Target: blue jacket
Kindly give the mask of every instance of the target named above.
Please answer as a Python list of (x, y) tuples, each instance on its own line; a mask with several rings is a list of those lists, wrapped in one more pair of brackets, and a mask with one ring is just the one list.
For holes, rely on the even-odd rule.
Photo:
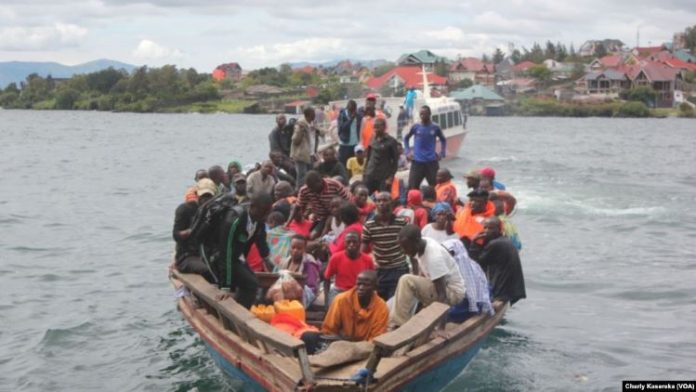
[[(425, 125), (418, 123), (413, 125), (409, 132), (404, 138), (405, 153), (408, 154), (412, 149), (413, 153), (413, 161), (423, 163), (437, 161), (436, 152), (436, 139), (440, 138), (441, 148), (440, 157), (444, 158), (446, 154), (446, 139), (440, 127), (436, 124), (432, 123)], [(409, 141), (412, 136), (414, 139), (413, 148), (410, 147)]]
[(360, 140), (360, 134), (362, 118), (362, 115), (356, 111), (355, 118), (351, 119), (346, 109), (342, 109), (339, 114), (338, 119), (338, 133), (339, 139), (343, 145), (349, 142), (350, 138), (351, 122), (353, 120), (357, 121), (356, 126), (356, 139), (359, 144)]

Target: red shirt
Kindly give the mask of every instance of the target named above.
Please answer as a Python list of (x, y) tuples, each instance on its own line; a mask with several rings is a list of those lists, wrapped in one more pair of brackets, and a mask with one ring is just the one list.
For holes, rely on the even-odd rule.
[(336, 238), (336, 239), (329, 244), (329, 249), (332, 254), (345, 250), (345, 237), (349, 231), (353, 231), (357, 232), (360, 241), (362, 232), (362, 225), (360, 221), (358, 221), (346, 227)]
[(330, 259), (327, 267), (325, 271), (325, 279), (329, 280), (332, 276), (336, 275), (335, 286), (342, 290), (348, 290), (354, 287), (359, 273), (365, 270), (374, 270), (375, 266), (371, 256), (361, 252), (356, 259), (350, 259), (344, 250), (333, 255)]
[(305, 236), (307, 238), (309, 238), (313, 222), (307, 219), (306, 219), (301, 222), (297, 222), (296, 220), (292, 220), (287, 226), (288, 229), (293, 231), (298, 234)]

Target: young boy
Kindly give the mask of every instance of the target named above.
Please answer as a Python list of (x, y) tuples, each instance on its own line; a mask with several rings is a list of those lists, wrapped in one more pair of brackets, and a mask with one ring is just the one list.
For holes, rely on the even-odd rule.
[(275, 272), (282, 270), (288, 270), (291, 272), (302, 274), (305, 278), (305, 286), (303, 292), (303, 304), (306, 310), (316, 298), (319, 286), (320, 274), (320, 265), (311, 254), (306, 253), (307, 239), (301, 235), (294, 235), (291, 240), (290, 245), (290, 255), (285, 258), (276, 268)]
[(355, 284), (358, 274), (364, 270), (375, 270), (373, 259), (368, 254), (360, 252), (360, 237), (358, 233), (354, 231), (349, 231), (345, 237), (345, 250), (333, 254), (324, 273), (324, 278), (329, 282), (335, 275), (335, 280), (331, 287), (328, 294), (327, 305), (329, 305), (335, 296), (340, 293), (351, 289)]

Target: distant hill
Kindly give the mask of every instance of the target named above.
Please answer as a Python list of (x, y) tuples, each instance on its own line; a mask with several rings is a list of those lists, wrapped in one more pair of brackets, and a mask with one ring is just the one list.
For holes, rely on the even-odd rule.
[(372, 60), (343, 59), (334, 60), (323, 62), (302, 62), (288, 63), (294, 69), (301, 68), (306, 66), (319, 67), (319, 66), (326, 67), (332, 67), (342, 61), (347, 60), (354, 64), (360, 64), (370, 69), (373, 69), (378, 66), (388, 63), (388, 61), (382, 59)]
[(50, 75), (55, 78), (68, 78), (76, 74), (91, 73), (112, 67), (116, 69), (124, 69), (129, 72), (138, 67), (138, 66), (117, 61), (105, 59), (101, 59), (85, 63), (71, 66), (53, 62), (24, 62), (18, 61), (0, 62), (0, 88), (4, 88), (10, 83), (14, 82), (18, 83), (25, 80), (28, 75), (35, 73), (43, 77)]

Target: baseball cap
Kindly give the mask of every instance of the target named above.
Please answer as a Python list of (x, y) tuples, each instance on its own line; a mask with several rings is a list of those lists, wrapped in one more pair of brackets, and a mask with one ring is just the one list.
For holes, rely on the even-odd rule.
[(233, 176), (233, 182), (236, 183), (241, 181), (246, 182), (246, 177), (242, 174), (240, 173), (238, 173)]
[(495, 170), (493, 168), (489, 167), (485, 167), (480, 170), (480, 174), (485, 177), (490, 178), (494, 178), (496, 174)]
[(475, 170), (471, 170), (464, 175), (465, 178), (469, 178), (480, 179), (481, 177), (481, 173), (477, 170), (473, 169)]
[(199, 197), (205, 194), (209, 194), (214, 196), (217, 192), (217, 187), (213, 181), (207, 178), (203, 178), (196, 183), (196, 193)]
[(377, 99), (377, 95), (373, 93), (368, 93), (366, 97), (367, 100), (375, 100)]
[(364, 152), (365, 150), (363, 146), (361, 145), (363, 144), (359, 144), (354, 147), (354, 151), (355, 153), (360, 152)]

